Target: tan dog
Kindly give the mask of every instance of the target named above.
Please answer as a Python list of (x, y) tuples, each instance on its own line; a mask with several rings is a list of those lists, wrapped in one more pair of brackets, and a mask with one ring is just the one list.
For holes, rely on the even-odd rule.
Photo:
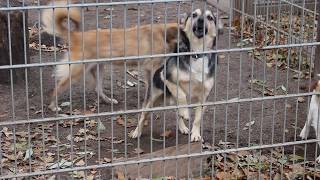
[[(67, 56), (61, 61), (79, 61), (83, 59), (89, 60), (92, 59), (119, 57), (158, 54), (163, 54), (166, 52), (172, 52), (174, 41), (177, 35), (178, 25), (177, 23), (166, 24), (154, 24), (151, 29), (151, 25), (145, 25), (138, 27), (128, 28), (125, 30), (126, 36), (124, 36), (124, 29), (103, 29), (84, 31), (86, 32), (79, 31), (81, 15), (79, 8), (55, 8), (54, 13), (52, 9), (47, 9), (42, 11), (42, 23), (46, 32), (53, 34), (55, 33), (67, 41), (70, 37), (69, 47), (70, 45), (69, 60)], [(87, 65), (81, 64), (72, 64), (58, 65), (55, 74), (58, 79), (57, 87), (54, 89), (49, 107), (52, 111), (60, 110), (56, 103), (56, 94), (59, 95), (69, 87), (70, 78), (74, 81), (78, 81), (83, 73), (84, 67), (86, 71), (91, 73), (95, 81), (97, 92), (104, 101), (109, 102), (118, 103), (117, 99), (112, 99), (104, 94), (102, 86), (104, 70), (103, 66), (99, 67), (99, 79), (97, 79), (97, 63), (91, 63)], [(154, 71), (160, 67), (162, 58), (153, 58), (152, 61), (142, 60), (137, 60), (127, 61), (127, 65), (136, 64), (140, 61), (144, 70), (147, 84), (150, 82)], [(64, 22), (69, 16), (70, 22), (74, 23), (77, 30), (73, 32), (64, 26)], [(66, 5), (67, 3), (63, 1), (56, 1), (54, 5)], [(113, 64), (123, 64), (125, 61), (113, 61)], [(145, 94), (148, 94), (148, 87), (147, 89)], [(165, 33), (166, 35), (166, 43), (165, 40)]]

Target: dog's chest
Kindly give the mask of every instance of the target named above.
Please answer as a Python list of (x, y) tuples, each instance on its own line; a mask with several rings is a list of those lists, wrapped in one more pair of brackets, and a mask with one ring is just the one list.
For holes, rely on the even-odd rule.
[(191, 73), (193, 78), (198, 81), (203, 82), (201, 81), (206, 80), (207, 75), (209, 72), (209, 60), (207, 56), (199, 58), (196, 59), (192, 58), (191, 57), (190, 65)]

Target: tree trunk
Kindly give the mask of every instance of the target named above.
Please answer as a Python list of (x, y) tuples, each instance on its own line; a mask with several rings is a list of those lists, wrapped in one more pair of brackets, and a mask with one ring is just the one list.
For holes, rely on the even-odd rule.
[[(10, 65), (10, 61), (13, 64), (24, 64), (29, 62), (29, 51), (28, 53), (29, 45), (28, 40), (29, 36), (27, 24), (28, 15), (27, 17), (27, 11), (0, 11), (0, 66), (5, 65)], [(9, 83), (11, 79), (10, 70), (0, 70), (0, 83)], [(18, 82), (16, 81), (24, 78), (24, 68), (18, 69), (12, 69), (13, 78), (14, 82)], [(23, 4), (16, 0), (9, 0), (9, 6), (14, 7), (21, 7)], [(0, 7), (7, 7), (7, 1), (0, 1)], [(11, 54), (10, 51), (10, 47), (9, 38), (11, 42)], [(9, 27), (9, 22), (10, 24), (10, 30)], [(10, 32), (10, 38), (9, 35), (9, 30)], [(10, 22), (8, 21), (10, 17)], [(25, 23), (23, 22), (25, 19)]]

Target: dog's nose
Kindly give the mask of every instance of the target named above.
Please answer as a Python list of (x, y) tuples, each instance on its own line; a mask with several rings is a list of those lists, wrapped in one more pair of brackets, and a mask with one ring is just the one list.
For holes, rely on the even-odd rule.
[(203, 18), (199, 18), (198, 21), (198, 25), (199, 27), (203, 27), (204, 25), (203, 26), (204, 20)]

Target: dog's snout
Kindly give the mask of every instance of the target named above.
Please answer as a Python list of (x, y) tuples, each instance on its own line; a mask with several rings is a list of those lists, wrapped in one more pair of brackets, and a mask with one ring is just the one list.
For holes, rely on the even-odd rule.
[(198, 23), (197, 27), (198, 25), (198, 28), (203, 28), (204, 26), (204, 19), (203, 18), (199, 18), (197, 23)]

